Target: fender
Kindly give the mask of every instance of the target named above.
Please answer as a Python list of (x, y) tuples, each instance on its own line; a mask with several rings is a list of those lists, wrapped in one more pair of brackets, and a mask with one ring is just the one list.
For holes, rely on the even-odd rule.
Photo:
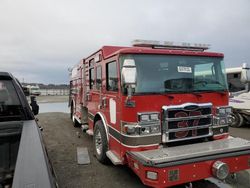
[[(99, 112), (98, 111), (96, 115), (99, 115), (100, 116), (104, 126), (107, 138), (108, 143), (109, 142), (108, 129), (107, 123), (104, 115), (102, 114), (104, 113)], [(96, 116), (95, 115), (95, 117), (96, 117)]]

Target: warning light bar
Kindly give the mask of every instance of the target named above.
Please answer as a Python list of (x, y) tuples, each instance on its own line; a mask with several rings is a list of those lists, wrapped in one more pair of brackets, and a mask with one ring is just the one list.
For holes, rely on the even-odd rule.
[(173, 49), (184, 50), (201, 51), (208, 50), (210, 46), (209, 44), (202, 44), (196, 43), (192, 44), (192, 43), (183, 42), (177, 43), (179, 42), (164, 41), (146, 40), (135, 40), (131, 42), (134, 47), (145, 47), (156, 48)]

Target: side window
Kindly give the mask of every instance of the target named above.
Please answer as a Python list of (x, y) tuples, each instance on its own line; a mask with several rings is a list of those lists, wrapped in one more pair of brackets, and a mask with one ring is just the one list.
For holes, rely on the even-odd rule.
[(107, 64), (106, 65), (106, 72), (107, 76), (106, 74), (107, 82), (107, 90), (110, 91), (118, 91), (118, 81), (117, 70), (117, 66), (115, 61), (112, 62)]
[(98, 66), (96, 69), (96, 89), (99, 90), (101, 89), (102, 81), (102, 71), (101, 66)]
[(92, 69), (89, 69), (89, 85), (90, 89), (92, 89), (94, 84), (94, 68), (90, 68)]

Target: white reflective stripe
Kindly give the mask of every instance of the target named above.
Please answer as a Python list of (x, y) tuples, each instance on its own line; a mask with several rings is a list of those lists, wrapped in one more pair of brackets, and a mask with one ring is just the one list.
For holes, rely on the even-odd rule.
[(110, 98), (109, 102), (110, 110), (110, 121), (111, 123), (116, 124), (116, 101), (114, 99)]
[(160, 145), (158, 143), (156, 144), (142, 145), (133, 146), (127, 145), (122, 143), (113, 136), (110, 134), (108, 135), (117, 141), (117, 142), (126, 147), (131, 148), (136, 148), (145, 147), (156, 146)]
[(81, 124), (81, 120), (75, 115), (73, 117), (73, 123), (75, 120), (80, 124)]

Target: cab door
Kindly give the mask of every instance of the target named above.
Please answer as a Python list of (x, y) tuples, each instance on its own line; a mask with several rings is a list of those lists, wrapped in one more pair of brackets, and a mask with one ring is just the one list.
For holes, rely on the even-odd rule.
[(108, 60), (105, 64), (105, 82), (104, 87), (106, 88), (103, 88), (105, 92), (105, 102), (106, 104), (104, 108), (104, 113), (107, 120), (108, 127), (109, 133), (109, 140), (110, 138), (109, 149), (111, 150), (117, 154), (117, 156), (120, 156), (120, 137), (119, 139), (120, 133), (120, 108), (121, 104), (120, 99), (120, 90), (119, 71), (117, 60), (115, 58)]

